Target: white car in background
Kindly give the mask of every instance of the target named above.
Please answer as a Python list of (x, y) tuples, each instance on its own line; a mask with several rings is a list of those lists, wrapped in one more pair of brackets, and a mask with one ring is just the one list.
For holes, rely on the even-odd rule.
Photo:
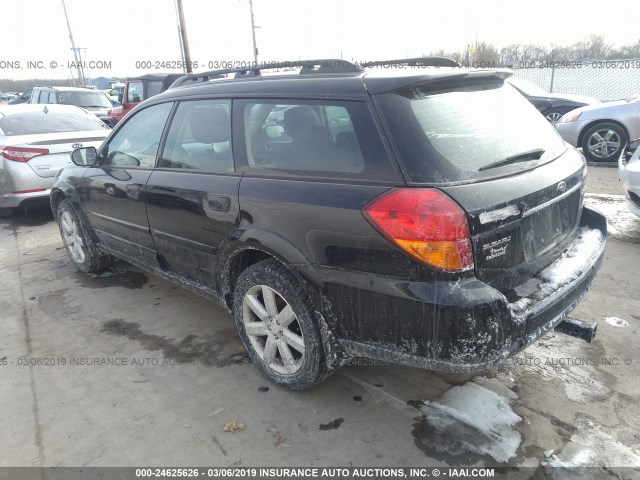
[[(636, 215), (640, 216), (640, 145), (638, 145), (630, 159), (626, 162), (625, 155), (621, 156), (618, 162), (619, 175), (622, 182), (629, 210)], [(640, 138), (634, 142), (639, 142)]]
[(0, 105), (0, 217), (10, 216), (15, 208), (39, 205), (48, 205), (50, 191), (58, 171), (71, 162), (70, 153), (76, 148), (92, 146), (98, 148), (111, 130), (93, 114), (76, 106), (53, 104), (22, 104), (20, 105)]

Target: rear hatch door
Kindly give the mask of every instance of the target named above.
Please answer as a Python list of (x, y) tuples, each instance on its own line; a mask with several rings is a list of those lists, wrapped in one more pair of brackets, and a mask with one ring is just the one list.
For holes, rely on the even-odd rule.
[(471, 231), (474, 254), (475, 273), (478, 278), (504, 292), (522, 284), (556, 259), (575, 236), (579, 224), (584, 186), (584, 161), (581, 155), (573, 149), (568, 149), (565, 153), (552, 162), (521, 174), (484, 182), (441, 188), (467, 212)]

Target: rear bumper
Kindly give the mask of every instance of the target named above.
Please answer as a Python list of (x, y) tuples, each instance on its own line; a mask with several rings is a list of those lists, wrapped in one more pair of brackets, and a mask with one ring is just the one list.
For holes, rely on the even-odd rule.
[[(562, 283), (550, 291), (544, 278), (538, 278), (542, 290), (525, 301), (526, 308), (522, 308), (522, 301), (510, 303), (501, 292), (474, 278), (453, 282), (417, 283), (382, 278), (356, 272), (346, 282), (344, 272), (331, 274), (326, 271), (322, 299), (322, 315), (347, 357), (362, 357), (447, 372), (466, 372), (483, 370), (493, 367), (522, 350), (556, 327), (582, 300), (595, 279), (603, 259), (607, 233), (606, 218), (598, 212), (584, 207), (580, 226), (600, 232), (601, 242), (581, 251), (585, 260), (582, 269), (566, 283)], [(559, 265), (563, 259), (559, 259), (543, 271)], [(576, 248), (576, 239), (566, 250)], [(527, 281), (528, 286), (536, 282), (535, 278)]]
[(13, 194), (4, 194), (0, 196), (0, 208), (17, 208), (29, 206), (45, 206), (49, 205), (49, 198), (51, 190), (49, 187), (48, 189), (36, 192)]

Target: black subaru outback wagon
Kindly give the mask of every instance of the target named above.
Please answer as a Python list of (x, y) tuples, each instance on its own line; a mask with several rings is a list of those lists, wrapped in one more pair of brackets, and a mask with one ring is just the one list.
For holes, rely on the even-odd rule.
[(99, 150), (84, 148), (72, 152), (73, 165), (62, 170), (51, 192), (51, 205), (71, 260), (83, 273), (104, 269), (115, 256), (220, 303), (234, 315), (238, 332), (256, 366), (272, 381), (293, 389), (310, 388), (355, 356), (450, 372), (464, 372), (489, 368), (508, 358), (560, 324), (586, 294), (602, 261), (606, 238), (606, 218), (583, 205), (586, 168), (583, 156), (565, 143), (544, 118), (506, 80), (509, 72), (428, 67), (428, 59), (414, 68), (366, 68), (342, 61), (309, 61), (286, 65), (301, 67), (300, 71), (266, 75), (266, 67), (186, 75), (163, 93), (144, 102), (115, 128)]

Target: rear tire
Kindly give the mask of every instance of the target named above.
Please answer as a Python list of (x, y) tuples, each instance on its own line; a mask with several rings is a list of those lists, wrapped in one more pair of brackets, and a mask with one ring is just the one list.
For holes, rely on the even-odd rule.
[(72, 203), (68, 200), (62, 200), (58, 206), (56, 214), (56, 218), (65, 247), (70, 258), (77, 269), (82, 272), (93, 272), (101, 270), (109, 266), (112, 260), (111, 256), (103, 253), (99, 251), (88, 232), (87, 228), (78, 215)]
[(304, 390), (314, 387), (323, 380), (326, 366), (321, 337), (308, 296), (292, 274), (279, 264), (271, 260), (267, 260), (252, 265), (240, 274), (234, 290), (234, 314), (237, 330), (253, 362), (268, 379), (277, 384), (293, 390)]
[(11, 217), (13, 214), (13, 208), (8, 208), (2, 207), (4, 208), (0, 208), (0, 218), (4, 218)]
[(588, 160), (596, 162), (613, 161), (617, 161), (623, 150), (628, 143), (629, 138), (625, 129), (618, 124), (607, 122), (603, 122), (592, 126), (585, 133), (581, 142), (583, 153)]

